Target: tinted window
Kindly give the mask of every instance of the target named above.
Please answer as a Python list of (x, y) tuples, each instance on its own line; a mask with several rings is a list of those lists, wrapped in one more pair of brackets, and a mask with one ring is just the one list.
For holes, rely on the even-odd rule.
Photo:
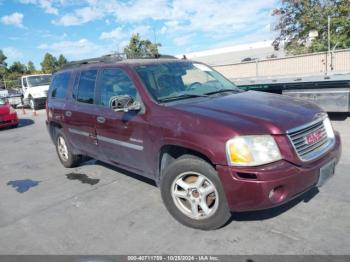
[(70, 77), (70, 73), (62, 73), (57, 75), (55, 75), (51, 85), (51, 97), (58, 98), (64, 98), (67, 90)]
[(76, 100), (80, 102), (92, 104), (94, 103), (94, 91), (97, 74), (97, 70), (88, 70), (86, 71), (82, 71), (80, 74), (79, 83), (77, 87), (76, 94)]
[(102, 72), (101, 79), (99, 83), (100, 89), (100, 104), (109, 107), (109, 105), (111, 98), (121, 95), (128, 95), (136, 99), (136, 88), (132, 81), (124, 71), (120, 69), (107, 69)]

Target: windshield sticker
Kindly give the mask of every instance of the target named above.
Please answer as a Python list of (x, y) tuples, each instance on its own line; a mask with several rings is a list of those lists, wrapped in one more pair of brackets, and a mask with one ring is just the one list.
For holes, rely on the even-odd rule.
[(208, 67), (207, 66), (202, 64), (198, 64), (194, 63), (193, 65), (200, 70), (203, 71), (211, 72), (212, 70)]

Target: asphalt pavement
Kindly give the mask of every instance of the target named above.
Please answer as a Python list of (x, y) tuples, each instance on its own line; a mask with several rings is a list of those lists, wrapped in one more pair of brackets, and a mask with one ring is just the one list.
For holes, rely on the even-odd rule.
[(335, 129), (341, 132), (343, 147), (343, 154), (335, 175), (319, 191), (313, 190), (288, 204), (271, 210), (237, 214), (233, 214), (231, 221), (224, 227), (218, 230), (206, 232), (188, 228), (180, 224), (169, 215), (161, 200), (159, 189), (150, 181), (102, 163), (91, 160), (76, 168), (66, 170), (60, 163), (45, 127), (45, 111), (41, 109), (35, 117), (29, 110), (25, 116), (19, 111), (21, 122), (17, 129), (0, 130), (1, 155), (0, 160), (0, 254), (244, 254), (350, 254), (350, 115), (338, 114), (332, 115), (332, 122)]

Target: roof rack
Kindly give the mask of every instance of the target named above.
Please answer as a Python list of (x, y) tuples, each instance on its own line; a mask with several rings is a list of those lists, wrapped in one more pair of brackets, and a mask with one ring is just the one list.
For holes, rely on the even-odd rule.
[(67, 69), (80, 66), (82, 65), (98, 63), (104, 62), (105, 63), (113, 63), (121, 61), (126, 59), (126, 55), (124, 58), (123, 54), (109, 54), (107, 55), (106, 55), (99, 57), (87, 59), (75, 61), (70, 62), (64, 65), (63, 65), (61, 69)]
[(138, 57), (127, 58), (127, 55), (124, 53), (116, 53), (114, 54), (110, 54), (99, 57), (81, 60), (73, 61), (63, 65), (61, 69), (67, 69), (77, 67), (82, 65), (98, 63), (114, 63), (129, 59), (178, 59), (174, 56), (170, 55), (164, 55), (158, 54), (154, 56)]

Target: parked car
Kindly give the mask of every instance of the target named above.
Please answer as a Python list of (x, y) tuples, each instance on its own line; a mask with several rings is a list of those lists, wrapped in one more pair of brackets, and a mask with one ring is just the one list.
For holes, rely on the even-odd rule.
[(17, 114), (15, 110), (9, 103), (6, 98), (0, 97), (0, 128), (6, 127), (8, 126), (17, 127), (19, 122), (18, 119)]
[(22, 103), (22, 93), (17, 90), (13, 89), (7, 90), (9, 89), (1, 89), (0, 87), (0, 97), (2, 98), (6, 98), (9, 104), (15, 108)]
[(51, 81), (51, 75), (47, 74), (38, 74), (36, 75), (30, 75), (22, 76), (20, 81), (23, 94), (23, 105), (26, 106), (31, 106), (29, 107), (36, 110), (44, 106), (46, 101), (48, 89)]
[(227, 222), (232, 212), (266, 209), (285, 203), (314, 187), (321, 186), (332, 174), (341, 154), (341, 144), (339, 134), (334, 132), (328, 116), (314, 104), (284, 96), (254, 91), (243, 92), (231, 82), (205, 64), (186, 60), (168, 59), (152, 59), (116, 60), (103, 58), (72, 63), (54, 75), (47, 102), (47, 128), (56, 147), (60, 162), (68, 168), (78, 165), (82, 156), (88, 156), (155, 180), (160, 189), (163, 202), (172, 216), (185, 225), (205, 230), (219, 228)]

